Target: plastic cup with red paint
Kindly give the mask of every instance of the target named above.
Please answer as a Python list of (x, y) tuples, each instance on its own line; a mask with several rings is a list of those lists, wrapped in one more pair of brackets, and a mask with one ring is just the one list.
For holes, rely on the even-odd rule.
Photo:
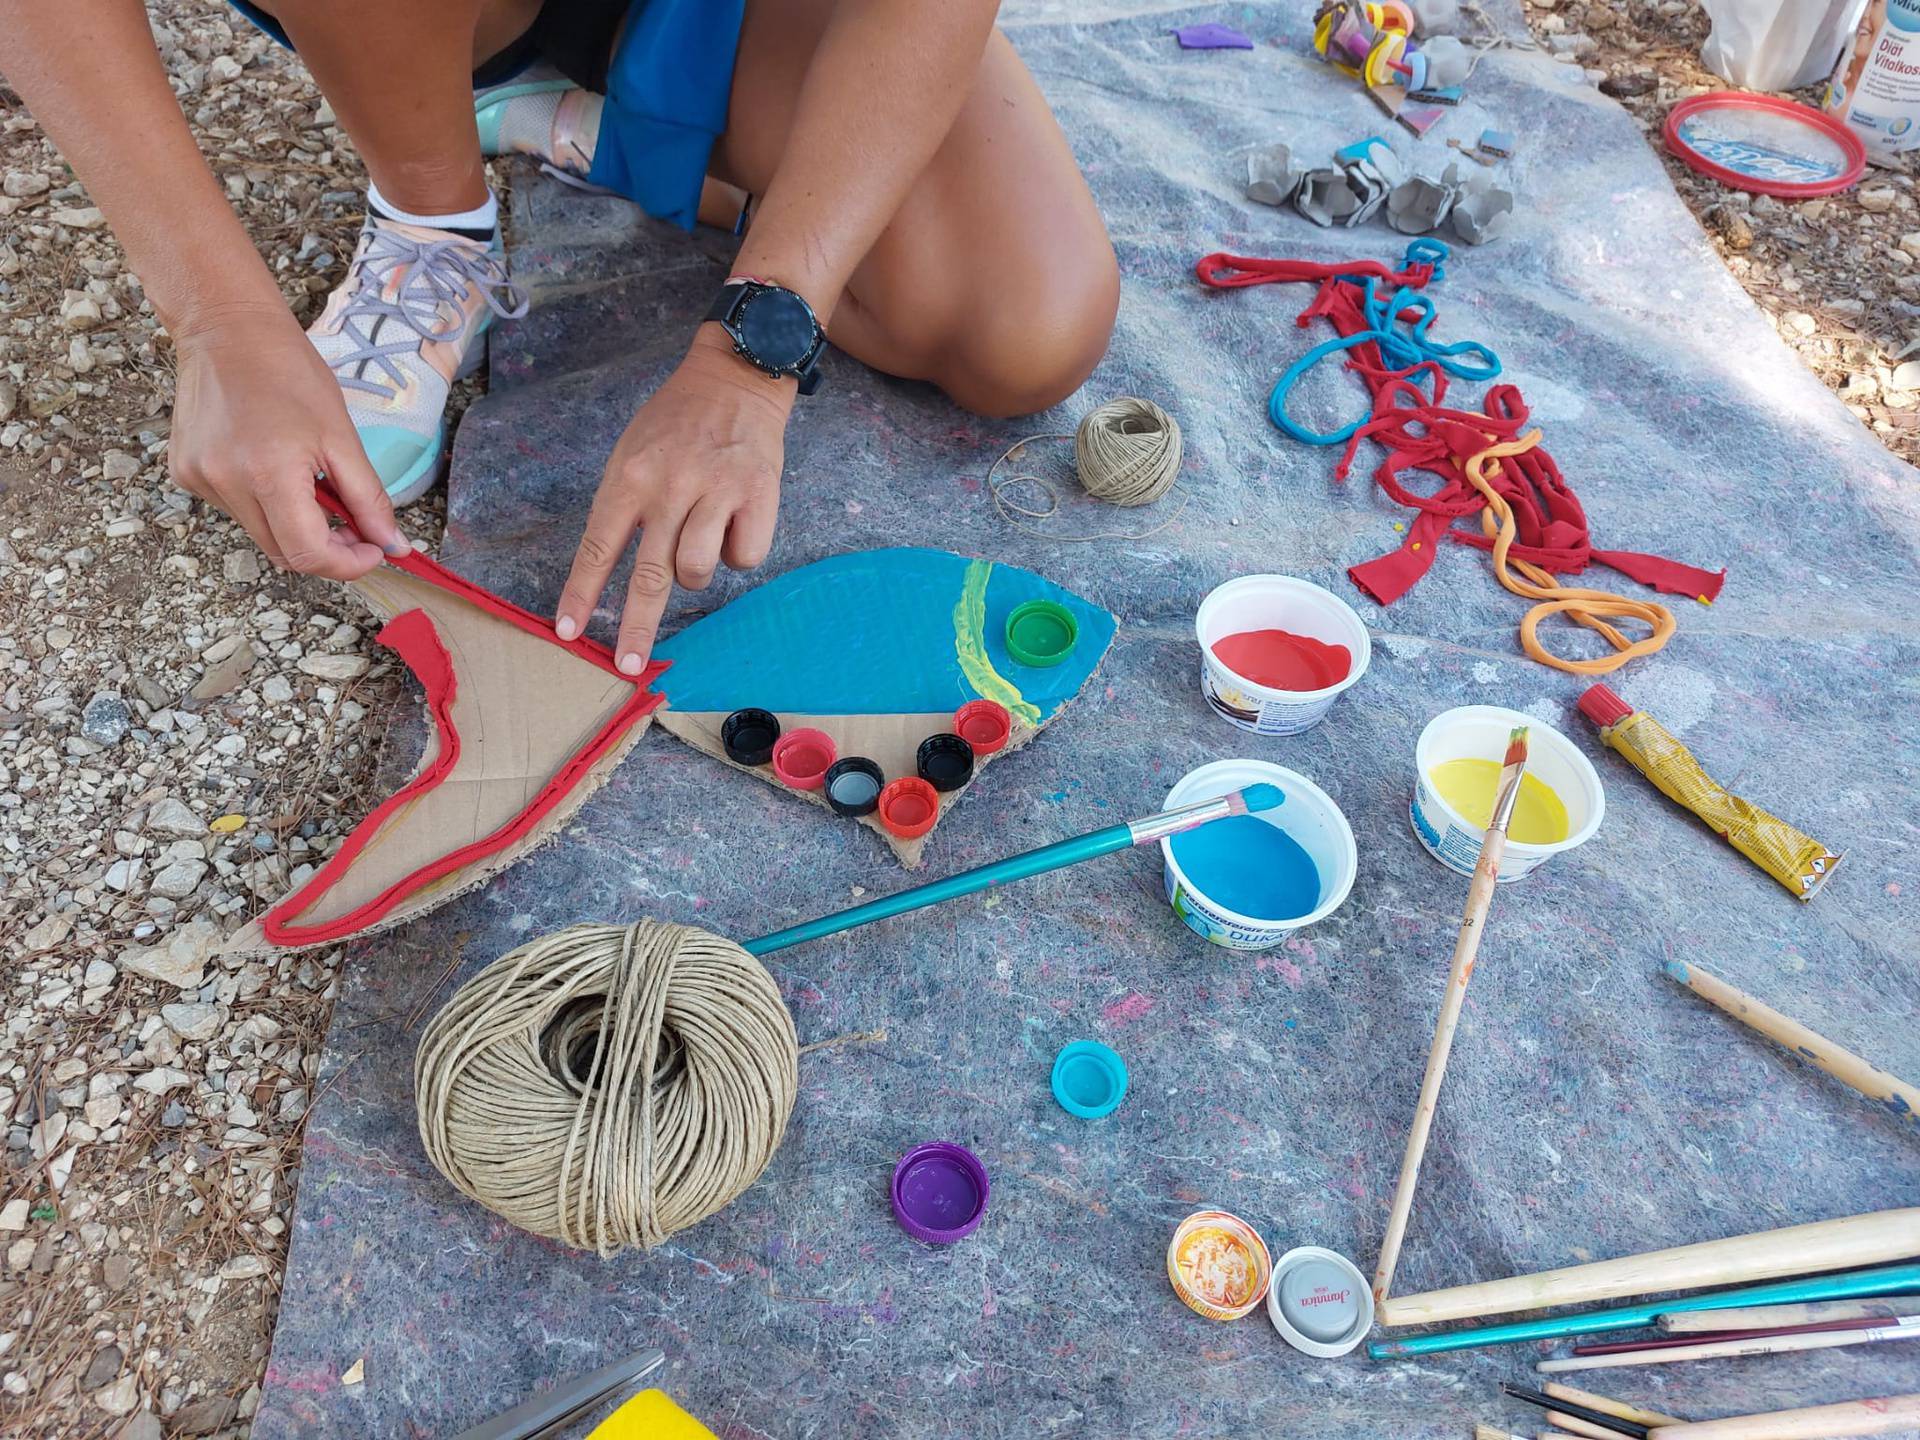
[(1359, 681), (1371, 661), (1369, 632), (1353, 609), (1332, 593), (1310, 582), (1281, 575), (1254, 575), (1227, 582), (1208, 594), (1196, 614), (1196, 632), (1203, 656), (1201, 683), (1203, 696), (1214, 711), (1239, 728), (1261, 734), (1290, 736), (1317, 725), (1339, 695)]

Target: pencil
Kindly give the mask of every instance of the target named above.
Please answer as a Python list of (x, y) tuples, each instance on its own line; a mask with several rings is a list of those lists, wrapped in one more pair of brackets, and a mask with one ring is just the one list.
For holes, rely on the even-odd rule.
[(1656, 1322), (1661, 1332), (1678, 1333), (1762, 1330), (1856, 1318), (1890, 1319), (1920, 1313), (1920, 1295), (1891, 1295), (1870, 1299), (1819, 1301), (1729, 1308), (1717, 1311), (1661, 1313)]

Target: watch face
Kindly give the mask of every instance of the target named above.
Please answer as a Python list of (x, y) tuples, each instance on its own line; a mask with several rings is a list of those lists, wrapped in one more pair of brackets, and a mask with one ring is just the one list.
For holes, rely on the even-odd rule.
[(736, 321), (740, 340), (751, 353), (751, 358), (765, 368), (782, 371), (797, 369), (813, 346), (816, 328), (814, 318), (804, 301), (789, 291), (768, 289), (755, 293), (746, 301)]

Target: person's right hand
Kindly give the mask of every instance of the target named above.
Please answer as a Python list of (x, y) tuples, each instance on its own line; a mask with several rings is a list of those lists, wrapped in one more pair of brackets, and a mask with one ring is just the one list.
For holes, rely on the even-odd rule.
[[(343, 580), (358, 578), (379, 564), (383, 556), (408, 553), (383, 486), (367, 460), (334, 376), (287, 309), (250, 306), (231, 306), (197, 317), (174, 335), (178, 374), (169, 462), (174, 483), (221, 508), (247, 531), (276, 567)], [(323, 474), (350, 514), (350, 522), (333, 528), (315, 496), (315, 479)]]

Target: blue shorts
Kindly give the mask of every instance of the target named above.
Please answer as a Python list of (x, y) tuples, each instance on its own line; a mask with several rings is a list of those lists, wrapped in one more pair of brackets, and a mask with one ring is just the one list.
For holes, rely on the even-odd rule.
[[(576, 81), (604, 91), (606, 101), (588, 182), (626, 196), (654, 216), (692, 230), (714, 141), (725, 129), (744, 0), (623, 0), (613, 5), (585, 0), (547, 0), (525, 42), (502, 60), (481, 68), (485, 83), (502, 83), (519, 66), (549, 57)], [(230, 0), (234, 7), (279, 43), (292, 47), (282, 26), (247, 0)]]

